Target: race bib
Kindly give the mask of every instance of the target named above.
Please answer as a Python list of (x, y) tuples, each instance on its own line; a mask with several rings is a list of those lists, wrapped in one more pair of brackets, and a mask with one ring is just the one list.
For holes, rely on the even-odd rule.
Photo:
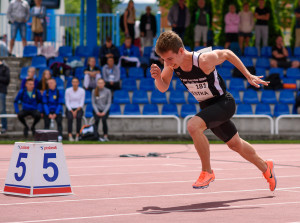
[(199, 83), (186, 83), (186, 85), (188, 89), (189, 92), (194, 96), (196, 100), (200, 102), (208, 99), (214, 97), (212, 93), (208, 87), (208, 83), (206, 82), (203, 82)]

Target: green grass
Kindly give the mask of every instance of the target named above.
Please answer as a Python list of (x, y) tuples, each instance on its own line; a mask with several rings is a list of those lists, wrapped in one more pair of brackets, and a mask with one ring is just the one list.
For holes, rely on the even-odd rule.
[[(193, 142), (191, 141), (157, 141), (153, 140), (155, 141), (111, 141), (107, 142), (87, 141), (83, 141), (75, 142), (63, 141), (63, 144), (193, 144)], [(248, 142), (252, 144), (300, 144), (300, 140), (249, 140)], [(14, 140), (2, 140), (4, 141), (0, 141), (0, 144), (13, 144), (18, 141), (20, 142), (23, 140), (12, 141)], [(212, 141), (214, 140), (210, 141), (210, 144), (225, 144), (221, 141)]]

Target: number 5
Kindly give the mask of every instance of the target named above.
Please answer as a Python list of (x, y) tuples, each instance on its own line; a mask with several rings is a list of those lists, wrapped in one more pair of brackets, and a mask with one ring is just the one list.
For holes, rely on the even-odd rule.
[(48, 159), (52, 158), (56, 158), (56, 154), (54, 153), (45, 153), (44, 156), (43, 168), (46, 169), (49, 167), (51, 167), (53, 169), (54, 173), (52, 177), (48, 177), (50, 176), (47, 174), (43, 174), (44, 178), (49, 182), (51, 182), (55, 181), (58, 177), (58, 168), (56, 164), (52, 162), (48, 162)]
[(20, 160), (23, 158), (27, 158), (28, 154), (26, 153), (19, 153), (19, 156), (17, 161), (16, 168), (22, 167), (22, 173), (20, 177), (16, 172), (14, 175), (16, 180), (18, 181), (22, 181), (25, 176), (26, 172), (26, 166), (24, 162)]

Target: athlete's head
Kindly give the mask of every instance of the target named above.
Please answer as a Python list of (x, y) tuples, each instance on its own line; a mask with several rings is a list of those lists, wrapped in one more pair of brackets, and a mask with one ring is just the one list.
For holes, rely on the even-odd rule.
[(164, 60), (167, 65), (176, 68), (179, 66), (182, 56), (184, 52), (184, 47), (183, 43), (181, 39), (175, 32), (171, 31), (166, 31), (168, 32), (163, 32), (159, 37), (156, 44), (155, 50), (158, 55)]

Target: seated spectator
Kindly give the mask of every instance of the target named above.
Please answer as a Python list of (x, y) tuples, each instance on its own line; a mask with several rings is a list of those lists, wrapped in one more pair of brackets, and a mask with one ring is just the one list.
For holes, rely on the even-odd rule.
[(225, 47), (226, 49), (229, 48), (231, 42), (238, 42), (238, 34), (240, 17), (239, 16), (236, 12), (236, 8), (234, 4), (230, 4), (232, 5), (229, 5), (229, 11), (225, 16), (225, 30), (226, 38)]
[(97, 80), (102, 77), (101, 76), (99, 67), (96, 66), (96, 61), (94, 57), (89, 57), (88, 60), (87, 67), (84, 71), (84, 84), (83, 84), (85, 89), (88, 90), (93, 90), (97, 85)]
[(121, 56), (119, 62), (119, 67), (120, 65), (123, 67), (139, 67), (140, 65), (140, 59), (139, 61), (140, 55), (139, 48), (133, 45), (130, 37), (126, 37), (124, 43), (121, 47), (120, 50), (120, 54)]
[(8, 48), (7, 47), (7, 35), (2, 35), (4, 36), (0, 36), (0, 57), (8, 57), (10, 55), (9, 52)]
[(106, 40), (105, 44), (101, 47), (99, 55), (101, 64), (101, 66), (105, 66), (103, 65), (107, 64), (107, 60), (109, 57), (113, 57), (116, 64), (117, 64), (118, 61), (120, 56), (120, 53), (118, 49), (115, 45), (113, 45), (111, 37), (107, 37)]
[[(36, 134), (35, 133), (35, 127), (36, 125), (39, 121), (41, 117), (41, 114), (38, 108), (38, 105), (42, 103), (42, 97), (40, 93), (34, 86), (34, 80), (30, 79), (27, 79), (25, 84), (25, 88), (21, 89), (18, 93), (14, 101), (15, 112), (16, 112), (20, 121), (24, 126), (24, 137), (28, 137), (28, 134), (29, 128), (25, 120), (25, 117), (30, 116), (34, 117), (34, 121), (31, 127), (32, 135)], [(22, 106), (22, 110), (20, 112), (19, 110), (18, 103), (21, 102)]]
[(272, 58), (270, 62), (271, 67), (275, 67), (288, 68), (292, 67), (293, 68), (298, 68), (299, 66), (299, 61), (289, 61), (288, 58), (289, 54), (287, 49), (286, 49), (284, 45), (283, 38), (280, 36), (279, 35), (276, 39), (276, 45), (272, 47)]
[(98, 131), (98, 128), (100, 119), (102, 119), (103, 132), (104, 136), (103, 138), (100, 138), (100, 141), (109, 141), (108, 136), (108, 134), (107, 119), (109, 115), (109, 111), (111, 104), (111, 97), (112, 99), (111, 91), (107, 88), (105, 88), (105, 83), (103, 79), (99, 79), (97, 82), (97, 86), (92, 92), (92, 96), (93, 114), (94, 114), (96, 130)]
[(300, 114), (300, 91), (299, 91), (296, 97), (295, 103), (293, 108), (294, 114)]
[(72, 135), (73, 119), (76, 119), (76, 134), (75, 141), (79, 141), (79, 134), (80, 132), (83, 113), (83, 109), (85, 98), (85, 91), (83, 88), (79, 87), (79, 79), (75, 77), (72, 80), (72, 87), (66, 89), (65, 96), (66, 114), (68, 121), (68, 131), (69, 141), (74, 141), (74, 139)]
[(45, 129), (50, 129), (50, 122), (54, 123), (54, 119), (56, 120), (57, 126), (57, 127), (59, 134), (58, 140), (62, 142), (62, 112), (63, 106), (62, 108), (63, 103), (63, 99), (64, 95), (56, 88), (56, 80), (52, 78), (51, 78), (47, 80), (47, 85), (50, 87), (44, 91), (43, 98), (43, 104), (45, 116), (44, 115)]
[(50, 70), (47, 69), (43, 71), (42, 78), (39, 82), (37, 88), (37, 89), (41, 91), (40, 92), (43, 96), (44, 91), (48, 89), (48, 84), (47, 82), (50, 78), (51, 80), (51, 75)]
[(153, 47), (150, 55), (150, 64), (156, 64), (162, 69), (164, 65), (164, 62), (161, 58), (155, 51), (155, 47)]
[(25, 87), (25, 82), (26, 84), (27, 79), (30, 79), (34, 81), (34, 87), (37, 88), (37, 87), (39, 83), (39, 82), (36, 78), (36, 71), (35, 67), (29, 67), (27, 71), (27, 76), (26, 78), (22, 80), (21, 85), (21, 89)]
[(103, 72), (103, 78), (105, 82), (105, 86), (110, 89), (114, 91), (120, 89), (120, 69), (114, 63), (114, 59), (115, 58), (112, 57), (108, 58), (107, 63), (103, 68), (102, 70)]
[[(10, 70), (6, 63), (0, 59), (0, 114), (6, 114), (6, 103), (7, 89), (9, 85), (10, 81)], [(0, 133), (3, 134), (6, 132), (7, 128), (7, 120), (6, 118), (2, 118), (1, 120), (2, 126), (1, 132)]]

